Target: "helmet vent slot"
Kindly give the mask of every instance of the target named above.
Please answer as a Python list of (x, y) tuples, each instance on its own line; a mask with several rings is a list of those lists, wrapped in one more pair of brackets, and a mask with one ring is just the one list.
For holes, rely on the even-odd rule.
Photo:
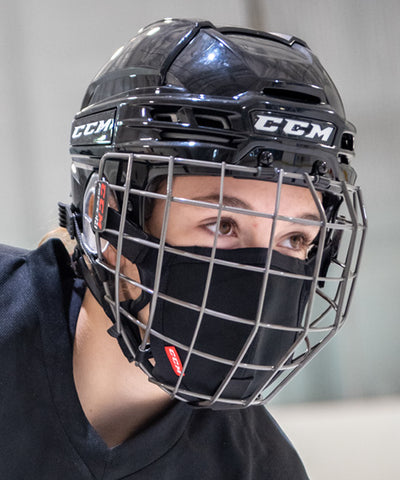
[(159, 113), (153, 114), (153, 119), (157, 121), (159, 121), (171, 123), (179, 123), (177, 113), (171, 113)]
[(268, 87), (263, 89), (263, 94), (267, 96), (277, 98), (281, 100), (310, 104), (319, 104), (323, 102), (319, 96), (304, 92), (280, 88), (274, 88)]
[(156, 121), (189, 126), (196, 128), (207, 128), (223, 130), (230, 130), (231, 126), (228, 117), (221, 115), (215, 115), (215, 113), (210, 113), (193, 109), (183, 108), (176, 109), (153, 111), (152, 114), (152, 119)]
[(221, 136), (214, 136), (207, 134), (198, 134), (191, 132), (164, 131), (161, 135), (161, 139), (166, 141), (193, 142), (199, 142), (212, 143), (222, 145), (228, 145), (233, 142), (230, 138), (226, 138)]
[(345, 133), (342, 135), (341, 142), (341, 148), (346, 150), (353, 151), (354, 149), (354, 138), (352, 134), (350, 133)]
[(231, 128), (228, 121), (225, 117), (212, 115), (207, 115), (199, 114), (194, 116), (199, 127), (203, 127), (212, 128), (223, 129), (227, 130)]

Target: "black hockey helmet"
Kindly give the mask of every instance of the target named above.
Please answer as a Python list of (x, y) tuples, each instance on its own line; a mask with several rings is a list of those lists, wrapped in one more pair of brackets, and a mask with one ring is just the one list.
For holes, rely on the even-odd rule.
[[(90, 84), (71, 130), (72, 180), (72, 206), (61, 206), (62, 222), (78, 240), (78, 257), (87, 256), (90, 266), (81, 261), (83, 276), (116, 325), (114, 331), (127, 357), (137, 362), (153, 381), (177, 398), (203, 406), (226, 405), (239, 407), (263, 402), (315, 354), (343, 323), (357, 271), (366, 222), (359, 189), (354, 186), (356, 177), (351, 161), (354, 154), (355, 127), (346, 120), (341, 99), (332, 81), (306, 43), (295, 37), (230, 27), (217, 28), (209, 22), (167, 19), (145, 27), (124, 47), (118, 50)], [(207, 315), (218, 317), (218, 313), (207, 311), (207, 299), (210, 295), (204, 275), (196, 288), (202, 292), (198, 306), (162, 290), (164, 261), (174, 255), (206, 264), (207, 272), (231, 278), (230, 272), (217, 272), (215, 258), (221, 258), (220, 270), (238, 264), (214, 247), (208, 252), (186, 249), (183, 254), (165, 242), (165, 237), (155, 240), (146, 233), (145, 223), (153, 201), (163, 195), (156, 192), (161, 181), (171, 186), (176, 175), (232, 177), (295, 185), (310, 189), (321, 213), (320, 232), (312, 253), (314, 261), (307, 274), (282, 265), (280, 259), (272, 269), (270, 253), (255, 262), (265, 267), (257, 281), (267, 284), (279, 294), (279, 287), (267, 278), (287, 277), (292, 282), (307, 281), (294, 287), (298, 309), (294, 323), (280, 324), (278, 320), (262, 320), (264, 289), (252, 300), (260, 306), (251, 319), (222, 311), (220, 329), (229, 332), (230, 324), (240, 326), (240, 345), (218, 356), (219, 342), (208, 350), (206, 338), (210, 338)], [(110, 242), (123, 255), (139, 265), (141, 281), (133, 283), (142, 289), (140, 300), (129, 306), (120, 301), (117, 292), (120, 280), (129, 281), (118, 269), (106, 264), (102, 256), (105, 242)], [(182, 326), (162, 330), (157, 319), (162, 301), (189, 308), (197, 314), (188, 334), (181, 335)], [(189, 381), (191, 365), (197, 362), (207, 377), (212, 364), (217, 364), (217, 378), (212, 385)], [(281, 343), (272, 356), (265, 358), (259, 353), (249, 361), (249, 350), (260, 351), (268, 330), (274, 344)], [(150, 320), (145, 324), (137, 319), (138, 309), (151, 301)], [(332, 263), (339, 271), (328, 281), (327, 273)], [(336, 286), (328, 293), (322, 292), (327, 283)], [(170, 193), (163, 196), (167, 203), (176, 201)], [(323, 306), (310, 302), (316, 298), (322, 299)], [(239, 264), (245, 269), (246, 261), (242, 259)], [(156, 367), (148, 360), (154, 357)]]

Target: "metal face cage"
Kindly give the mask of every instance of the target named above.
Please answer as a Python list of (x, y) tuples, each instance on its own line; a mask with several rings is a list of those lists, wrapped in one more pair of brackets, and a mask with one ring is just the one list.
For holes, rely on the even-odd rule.
[[(111, 308), (115, 330), (125, 354), (143, 370), (151, 380), (175, 398), (200, 406), (215, 408), (240, 408), (263, 403), (275, 396), (290, 379), (314, 357), (342, 326), (347, 316), (359, 266), (366, 228), (366, 218), (360, 187), (306, 173), (292, 173), (281, 169), (252, 167), (156, 155), (109, 153), (100, 158), (92, 223), (96, 243), (95, 266), (106, 273), (104, 284), (104, 300)], [(175, 205), (215, 212), (214, 234), (208, 245), (176, 245), (168, 240), (169, 224), (174, 221), (173, 210)], [(234, 215), (249, 219), (260, 219), (268, 225), (269, 233), (264, 245), (226, 250), (219, 248), (219, 231), (225, 215)], [(224, 203), (225, 184), (230, 177), (265, 182), (274, 187), (274, 205), (267, 212)], [(281, 225), (295, 226), (299, 229), (310, 228), (317, 232), (305, 260), (276, 252), (274, 238)], [(180, 176), (216, 177), (218, 181), (218, 200), (206, 201), (177, 196), (174, 192), (174, 179)], [(285, 185), (306, 189), (319, 218), (303, 218), (280, 213), (280, 207)], [(146, 210), (151, 202), (163, 202), (163, 216), (158, 239), (146, 231)], [(138, 267), (139, 275), (131, 275), (125, 268), (125, 258)], [(105, 239), (115, 251), (115, 263), (106, 258)], [(323, 200), (333, 196), (337, 209), (329, 213)], [(138, 290), (135, 298), (126, 298), (121, 291)], [(147, 305), (147, 312), (144, 317), (138, 311)]]

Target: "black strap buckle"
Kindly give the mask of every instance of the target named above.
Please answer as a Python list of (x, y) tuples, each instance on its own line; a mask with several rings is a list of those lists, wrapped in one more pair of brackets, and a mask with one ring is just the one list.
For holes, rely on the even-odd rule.
[(75, 223), (74, 219), (77, 214), (73, 213), (72, 206), (58, 201), (59, 224), (59, 226), (66, 229), (72, 240), (76, 237)]

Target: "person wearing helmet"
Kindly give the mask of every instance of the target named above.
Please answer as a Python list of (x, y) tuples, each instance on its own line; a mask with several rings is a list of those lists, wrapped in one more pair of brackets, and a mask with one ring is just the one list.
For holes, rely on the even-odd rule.
[(346, 120), (341, 99), (332, 81), (306, 43), (295, 37), (230, 27), (217, 28), (210, 22), (166, 19), (147, 26), (113, 56), (92, 81), (71, 127), (72, 203), (60, 205), (60, 224), (77, 243), (71, 257), (61, 242), (52, 238), (32, 253), (2, 246), (0, 275), (2, 387), (3, 438), (0, 470), (4, 478), (139, 479), (302, 479), (308, 477), (297, 453), (263, 405), (315, 356), (345, 322), (358, 270), (366, 228), (365, 209), (353, 166), (355, 127)]

